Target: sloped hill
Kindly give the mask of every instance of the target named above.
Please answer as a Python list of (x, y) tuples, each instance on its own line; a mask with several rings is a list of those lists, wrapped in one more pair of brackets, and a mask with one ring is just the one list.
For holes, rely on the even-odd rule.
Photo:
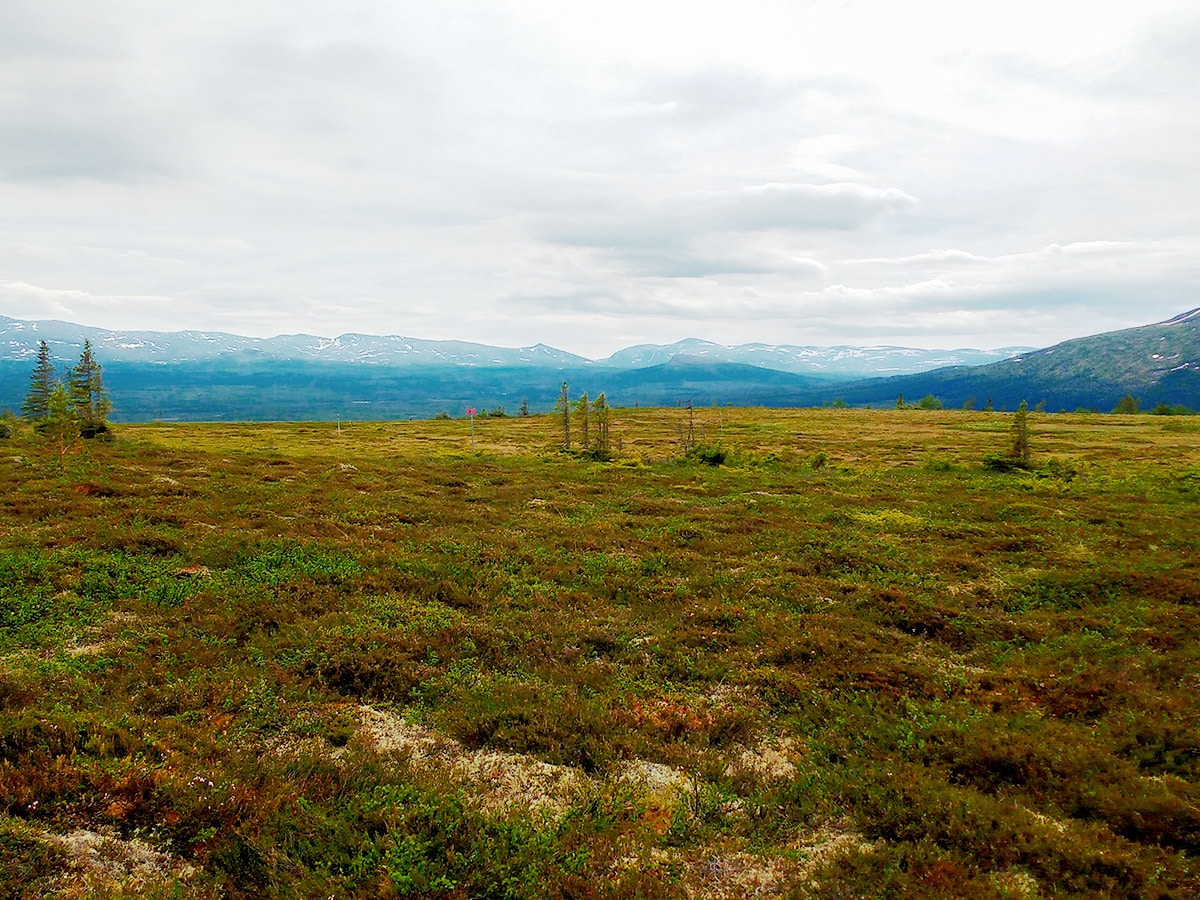
[(1111, 409), (1126, 393), (1135, 396), (1145, 408), (1161, 403), (1200, 408), (1200, 309), (1195, 309), (1163, 322), (1073, 340), (982, 367), (952, 367), (909, 376), (858, 381), (804, 399), (827, 401), (835, 395), (852, 405), (892, 403), (901, 393), (910, 401), (931, 393), (948, 406), (991, 404), (1012, 408), (1024, 400), (1033, 405), (1045, 399), (1048, 410), (1084, 408)]
[(612, 387), (606, 388), (610, 401), (619, 405), (671, 406), (690, 400), (694, 405), (729, 404), (740, 406), (757, 405), (779, 407), (791, 406), (799, 392), (818, 388), (828, 382), (822, 378), (743, 364), (712, 361), (704, 358), (678, 356), (663, 364), (630, 370), (606, 370), (604, 381)]
[(1200, 307), (1161, 323), (1076, 339), (995, 364), (986, 368), (1002, 374), (1022, 375), (1046, 382), (1083, 379), (1115, 383), (1130, 392), (1144, 391), (1161, 382), (1172, 373), (1200, 371)]

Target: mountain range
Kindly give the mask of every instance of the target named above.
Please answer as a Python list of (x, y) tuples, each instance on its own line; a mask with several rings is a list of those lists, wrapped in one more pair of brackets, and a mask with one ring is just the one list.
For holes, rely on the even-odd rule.
[(1127, 392), (1147, 403), (1200, 407), (1200, 310), (1192, 310), (1166, 322), (1068, 341), (1049, 348), (1010, 347), (993, 350), (927, 350), (891, 346), (827, 347), (751, 344), (730, 347), (694, 339), (666, 345), (638, 345), (596, 361), (540, 344), (521, 348), (503, 348), (465, 342), (354, 334), (329, 338), (293, 334), (264, 339), (214, 332), (114, 331), (54, 321), (26, 321), (0, 316), (0, 407), (18, 408), (26, 389), (38, 342), (45, 339), (57, 363), (71, 365), (88, 339), (102, 364), (117, 421), (174, 420), (279, 420), (384, 419), (425, 417), (470, 406), (514, 412), (524, 401), (533, 412), (551, 409), (562, 380), (569, 383), (573, 392), (606, 393), (612, 405), (724, 404), (777, 406), (892, 405), (900, 394), (911, 400), (931, 394), (948, 406), (974, 405), (1013, 408), (1022, 400), (1051, 409), (1110, 408)]
[(604, 359), (593, 360), (542, 344), (518, 348), (506, 348), (459, 341), (426, 340), (395, 335), (381, 336), (351, 333), (329, 338), (302, 334), (255, 338), (219, 332), (184, 331), (170, 332), (106, 330), (57, 321), (21, 321), (0, 315), (0, 360), (33, 360), (39, 340), (46, 340), (53, 356), (66, 360), (75, 358), (87, 338), (100, 358), (110, 361), (172, 364), (200, 362), (233, 356), (268, 360), (355, 363), (395, 367), (442, 365), (473, 366), (586, 367), (634, 369), (664, 364), (682, 356), (711, 362), (743, 364), (800, 374), (825, 375), (839, 379), (914, 373), (951, 365), (979, 365), (1004, 359), (1033, 348), (931, 350), (891, 346), (805, 346), (750, 344), (729, 347), (693, 338), (666, 345), (645, 344), (626, 348)]

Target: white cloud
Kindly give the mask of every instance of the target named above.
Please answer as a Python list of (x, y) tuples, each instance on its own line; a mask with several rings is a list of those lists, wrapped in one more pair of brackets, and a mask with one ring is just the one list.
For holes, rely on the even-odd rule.
[(77, 322), (96, 321), (96, 316), (114, 316), (122, 320), (130, 309), (142, 310), (157, 305), (171, 303), (170, 298), (146, 295), (98, 295), (78, 290), (49, 288), (22, 282), (0, 281), (0, 304), (12, 318), (37, 320), (48, 319)]
[(916, 205), (916, 199), (896, 188), (878, 189), (851, 183), (817, 184), (792, 184), (770, 183), (720, 191), (703, 191), (684, 196), (680, 203), (684, 219), (701, 219), (711, 228), (724, 230), (817, 229), (852, 230), (869, 224), (887, 213), (907, 210)]
[(645, 0), (589, 5), (469, 0), (430, 4), (255, 0), (194, 5), (49, 0), (0, 6), (0, 204), (11, 213), (0, 224), (0, 313), (127, 327), (243, 330), (250, 333), (372, 331), (526, 344), (540, 340), (599, 356), (627, 343), (687, 337), (837, 343), (856, 335), (918, 343), (1009, 344), (1022, 329), (1037, 343), (1165, 317), (1197, 304), (1200, 175), (1197, 171), (1200, 19), (1188, 3), (1159, 0), (1101, 10), (1077, 0), (982, 7), (932, 0), (910, 3), (758, 0), (723, 7)]

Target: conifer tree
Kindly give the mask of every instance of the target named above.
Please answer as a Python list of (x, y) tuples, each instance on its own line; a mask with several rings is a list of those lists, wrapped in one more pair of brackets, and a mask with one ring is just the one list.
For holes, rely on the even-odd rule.
[(1030, 450), (1027, 417), (1027, 403), (1023, 400), (1014, 414), (1012, 429), (1013, 442), (1008, 455), (1015, 465), (1022, 468), (1028, 468), (1030, 463)]
[(581, 430), (581, 438), (583, 449), (586, 451), (590, 449), (589, 431), (589, 412), (590, 406), (587, 392), (585, 390), (581, 395), (576, 405), (577, 412), (580, 418)]
[(67, 390), (69, 401), (78, 420), (81, 436), (91, 438), (108, 431), (107, 417), (112, 407), (102, 380), (102, 368), (94, 357), (89, 340), (85, 340), (85, 345), (78, 364), (70, 370)]
[(611, 409), (607, 403), (605, 395), (602, 391), (593, 402), (592, 407), (595, 415), (596, 429), (596, 448), (599, 453), (607, 455), (610, 450), (610, 431)]
[(48, 413), (42, 421), (40, 430), (51, 440), (58, 455), (60, 468), (64, 465), (66, 456), (75, 448), (80, 432), (78, 418), (70, 401), (68, 392), (61, 382), (55, 382), (48, 399)]
[(570, 426), (571, 404), (567, 382), (563, 381), (556, 406), (556, 411), (560, 411), (562, 415), (563, 431), (563, 449), (570, 450), (571, 443), (570, 432)]
[(29, 391), (22, 405), (22, 415), (30, 421), (37, 422), (45, 419), (50, 415), (49, 401), (55, 385), (54, 368), (47, 343), (43, 340), (39, 343), (37, 363), (32, 374)]
[(1121, 414), (1128, 415), (1137, 414), (1140, 410), (1140, 403), (1131, 395), (1127, 393), (1119, 402), (1113, 410), (1113, 414)]

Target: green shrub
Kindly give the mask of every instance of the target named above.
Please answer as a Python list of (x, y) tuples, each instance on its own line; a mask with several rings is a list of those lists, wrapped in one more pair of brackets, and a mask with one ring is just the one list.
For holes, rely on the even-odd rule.
[(1055, 478), (1065, 482), (1074, 481), (1079, 475), (1079, 469), (1070, 462), (1051, 457), (1038, 472), (1039, 477)]
[(1027, 471), (1030, 467), (1027, 462), (1004, 455), (996, 454), (990, 454), (984, 458), (983, 464), (986, 469), (996, 472), (1005, 473), (1016, 471)]
[(688, 451), (686, 457), (710, 466), (721, 466), (726, 462), (727, 454), (724, 449), (716, 445), (699, 445)]
[(1127, 393), (1118, 403), (1112, 412), (1115, 414), (1129, 415), (1138, 413), (1140, 409), (1139, 401)]

